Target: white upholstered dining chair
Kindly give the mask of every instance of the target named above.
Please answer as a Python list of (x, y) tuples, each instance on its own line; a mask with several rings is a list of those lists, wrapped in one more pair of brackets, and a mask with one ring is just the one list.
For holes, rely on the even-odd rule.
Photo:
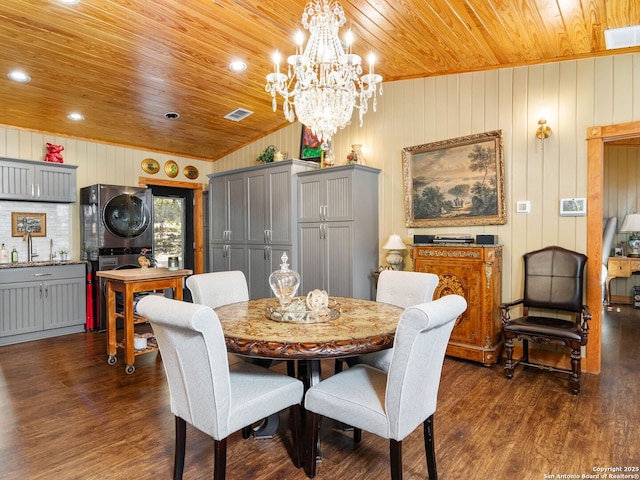
[(388, 373), (367, 365), (359, 364), (318, 383), (306, 392), (304, 405), (307, 411), (307, 441), (306, 473), (309, 478), (315, 477), (319, 420), (322, 415), (353, 426), (356, 430), (355, 441), (360, 439), (359, 431), (364, 430), (389, 440), (391, 479), (396, 480), (402, 479), (402, 441), (422, 423), (424, 432), (428, 474), (430, 480), (437, 480), (433, 428), (433, 416), (436, 410), (437, 398), (445, 352), (456, 318), (467, 308), (467, 301), (460, 295), (448, 295), (437, 300), (407, 308), (402, 314), (396, 330), (393, 353)]
[[(439, 276), (430, 273), (407, 271), (384, 270), (380, 273), (377, 286), (376, 301), (390, 304), (405, 308), (423, 303), (432, 301), (433, 295), (439, 281)], [(377, 352), (362, 355), (358, 358), (359, 362), (387, 371), (393, 352), (391, 348)]]
[(193, 302), (199, 304), (206, 305), (214, 309), (220, 306), (249, 300), (248, 288), (245, 276), (242, 271), (222, 271), (191, 275), (186, 280), (186, 285), (192, 293)]
[(174, 480), (181, 479), (184, 466), (186, 443), (186, 423), (214, 438), (214, 480), (224, 480), (226, 470), (226, 443), (230, 434), (279, 411), (290, 407), (294, 450), (293, 459), (296, 467), (302, 466), (303, 452), (301, 439), (301, 404), (303, 396), (303, 385), (301, 381), (250, 363), (242, 362), (229, 366), (227, 359), (224, 336), (218, 317), (210, 307), (156, 296), (149, 296), (138, 301), (138, 312), (149, 320), (157, 340), (169, 386), (171, 410), (175, 417), (175, 443)]

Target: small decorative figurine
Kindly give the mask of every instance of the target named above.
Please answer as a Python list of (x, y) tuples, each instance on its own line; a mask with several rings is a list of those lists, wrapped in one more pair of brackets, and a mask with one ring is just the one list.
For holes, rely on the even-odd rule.
[(329, 297), (326, 291), (317, 289), (316, 289), (309, 292), (307, 296), (306, 303), (308, 308), (316, 318), (325, 318), (330, 315), (329, 302)]
[(48, 152), (45, 156), (44, 160), (48, 162), (59, 163), (63, 163), (63, 157), (61, 153), (64, 149), (63, 145), (55, 145), (50, 143), (46, 143), (46, 147)]
[(151, 263), (151, 261), (147, 256), (147, 252), (148, 254), (149, 250), (145, 248), (142, 248), (140, 254), (138, 258), (138, 262), (142, 270), (147, 270)]

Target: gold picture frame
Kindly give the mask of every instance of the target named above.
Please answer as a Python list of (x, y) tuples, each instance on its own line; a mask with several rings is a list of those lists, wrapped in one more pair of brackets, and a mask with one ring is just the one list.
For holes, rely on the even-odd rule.
[(177, 176), (179, 172), (179, 168), (176, 162), (172, 160), (170, 160), (165, 163), (164, 168), (165, 173), (168, 177), (173, 178)]
[(503, 147), (501, 129), (437, 142), (409, 147), (403, 149), (403, 167), (406, 225), (410, 227), (497, 225), (506, 224)]
[(149, 174), (155, 174), (159, 172), (160, 168), (158, 161), (152, 158), (146, 158), (141, 162), (141, 166), (144, 172), (148, 173)]
[(194, 180), (198, 178), (199, 174), (199, 170), (194, 166), (191, 165), (184, 167), (183, 172), (184, 176), (189, 179)]
[(46, 237), (46, 213), (32, 213), (12, 212), (11, 217), (11, 225), (12, 237), (21, 237), (28, 233), (30, 233), (32, 237)]

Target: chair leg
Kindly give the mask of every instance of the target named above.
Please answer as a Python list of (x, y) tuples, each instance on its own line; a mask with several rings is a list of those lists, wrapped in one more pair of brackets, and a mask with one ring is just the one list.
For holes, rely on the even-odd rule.
[(507, 379), (512, 379), (514, 371), (513, 356), (513, 352), (514, 346), (512, 337), (505, 337), (505, 345), (506, 361), (504, 369), (504, 372)]
[(317, 448), (319, 433), (319, 425), (320, 415), (307, 410), (307, 419), (306, 426), (307, 430), (306, 435), (306, 457), (305, 461), (306, 467), (306, 474), (308, 478), (314, 478), (316, 471), (316, 466)]
[(390, 460), (391, 480), (402, 480), (402, 441), (399, 441), (392, 439), (389, 440), (390, 454)]
[(354, 434), (354, 443), (358, 443), (361, 441), (362, 431), (360, 428), (355, 428), (355, 427), (353, 428)]
[(186, 421), (178, 416), (175, 416), (175, 443), (174, 466), (173, 480), (181, 480), (183, 477), (186, 443)]
[(226, 462), (227, 440), (226, 438), (219, 440), (214, 440), (214, 480), (225, 480), (226, 472)]
[(571, 363), (572, 371), (569, 382), (571, 392), (575, 395), (579, 394), (580, 390), (581, 364), (581, 350), (579, 349), (572, 348), (571, 357)]
[(437, 473), (435, 453), (434, 431), (433, 420), (433, 414), (423, 422), (426, 457), (427, 461), (428, 476), (429, 480), (437, 480)]
[(247, 439), (250, 438), (252, 430), (252, 426), (250, 425), (242, 428), (242, 437), (243, 439)]
[(301, 416), (302, 408), (300, 404), (298, 404), (291, 407), (290, 408), (291, 427), (293, 440), (294, 464), (297, 468), (301, 468), (303, 466), (304, 456), (304, 445), (302, 435), (302, 425)]

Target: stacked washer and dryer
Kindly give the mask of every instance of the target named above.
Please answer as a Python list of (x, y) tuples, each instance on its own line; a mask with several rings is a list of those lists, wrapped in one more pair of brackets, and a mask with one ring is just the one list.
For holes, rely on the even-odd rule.
[(153, 244), (153, 198), (151, 190), (147, 188), (97, 184), (80, 189), (81, 240), (82, 258), (89, 261), (93, 274), (92, 282), (93, 288), (94, 324), (92, 329), (101, 331), (106, 329), (106, 301), (104, 280), (95, 278), (95, 271), (129, 268), (138, 268), (138, 258), (143, 248), (151, 251)]

